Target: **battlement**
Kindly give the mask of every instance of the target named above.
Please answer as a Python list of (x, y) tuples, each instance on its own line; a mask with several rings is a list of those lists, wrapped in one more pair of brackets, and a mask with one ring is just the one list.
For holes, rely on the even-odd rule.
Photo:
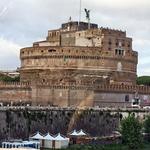
[[(63, 23), (61, 27), (61, 31), (63, 32), (64, 31), (74, 31), (87, 30), (88, 28), (88, 23), (86, 22), (79, 22), (75, 21), (71, 21), (67, 23)], [(90, 29), (97, 29), (98, 27), (98, 25), (93, 23), (90, 23)]]
[(37, 84), (37, 87), (48, 87), (54, 89), (63, 89), (80, 90), (85, 90), (83, 89), (91, 90), (99, 92), (104, 92), (108, 91), (106, 92), (119, 93), (136, 93), (136, 92), (140, 94), (150, 94), (150, 87), (148, 86), (131, 85), (120, 84), (100, 85), (96, 84), (90, 85), (78, 83), (74, 83), (76, 82), (69, 84), (71, 83), (64, 83), (62, 86), (62, 83), (58, 82), (57, 81), (54, 85), (52, 82), (41, 82)]
[[(54, 89), (70, 89), (74, 90), (83, 89), (90, 89), (94, 91), (105, 92), (103, 91), (111, 92), (116, 93), (114, 92), (125, 93), (133, 93), (138, 92), (140, 94), (150, 94), (150, 87), (148, 86), (131, 85), (119, 84), (101, 85), (96, 84), (90, 85), (85, 84), (81, 83), (73, 82), (71, 84), (66, 82), (66, 83), (54, 82), (56, 83), (48, 82), (38, 82), (36, 86), (39, 87), (48, 87)], [(24, 83), (18, 82), (10, 83), (0, 82), (0, 89), (4, 89), (9, 88), (14, 89), (19, 88), (17, 89), (27, 88), (31, 88), (32, 84), (30, 83)]]
[(125, 31), (114, 29), (104, 27), (100, 27), (99, 29), (99, 31), (100, 29), (103, 34), (107, 34), (112, 35), (110, 34), (114, 35), (112, 34), (117, 34), (119, 38), (121, 35), (122, 37), (126, 37), (126, 31)]
[(13, 88), (17, 89), (15, 88), (19, 89), (26, 88), (30, 88), (31, 86), (31, 84), (29, 83), (15, 82), (0, 82), (0, 89), (4, 89), (8, 88), (15, 89)]

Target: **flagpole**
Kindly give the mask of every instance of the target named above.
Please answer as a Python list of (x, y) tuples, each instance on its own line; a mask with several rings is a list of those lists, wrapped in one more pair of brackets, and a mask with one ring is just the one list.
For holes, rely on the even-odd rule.
[(81, 20), (81, 7), (82, 3), (81, 0), (80, 0), (80, 4), (79, 17), (79, 23)]
[(82, 0), (80, 0), (79, 13), (79, 21), (78, 25), (80, 25), (81, 18), (81, 14), (82, 4)]

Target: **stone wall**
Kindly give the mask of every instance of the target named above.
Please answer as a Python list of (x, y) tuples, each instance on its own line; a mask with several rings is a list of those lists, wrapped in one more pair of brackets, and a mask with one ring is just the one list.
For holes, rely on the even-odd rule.
[(75, 107), (93, 106), (106, 107), (131, 107), (132, 100), (136, 97), (140, 98), (140, 102), (141, 106), (148, 105), (150, 105), (150, 88), (145, 86), (141, 86), (121, 85), (106, 85), (85, 83), (81, 83), (75, 82), (69, 83), (64, 81), (64, 83), (59, 81), (57, 82), (48, 82), (50, 83), (44, 82), (39, 82), (30, 84), (20, 83), (1, 83), (0, 86), (0, 103), (3, 104), (1, 103), (12, 105), (16, 105), (20, 103), (22, 103), (22, 105), (27, 104), (32, 104), (33, 106), (40, 105), (45, 106), (49, 105), (64, 107), (70, 106)]
[(5, 105), (12, 105), (16, 104), (20, 102), (21, 103), (30, 103), (32, 102), (31, 93), (32, 93), (31, 88), (29, 84), (17, 83), (0, 83), (0, 103), (3, 103)]
[(130, 113), (134, 113), (136, 117), (137, 117), (142, 121), (146, 116), (150, 114), (149, 110), (131, 109), (127, 110), (121, 109), (120, 110), (114, 109), (95, 109), (91, 108), (85, 109), (57, 108), (41, 107), (19, 107), (11, 108), (13, 107), (1, 108), (0, 106), (0, 121), (1, 119), (0, 128), (0, 141), (2, 141), (8, 139), (25, 139), (29, 137), (29, 135), (34, 135), (32, 134), (38, 131), (39, 131), (43, 134), (45, 134), (49, 132), (53, 134), (57, 134), (59, 132), (65, 135), (71, 131), (75, 129), (78, 130), (82, 129), (86, 132), (90, 134), (92, 136), (103, 136), (110, 135), (114, 132), (112, 131), (117, 131), (119, 128), (119, 124), (121, 119), (128, 116)]
[(111, 114), (110, 111), (95, 111), (91, 109), (87, 110), (83, 110), (63, 109), (45, 109), (47, 108), (39, 109), (30, 109), (26, 108), (22, 109), (18, 108), (12, 109), (1, 109), (0, 107), (0, 117), (1, 121), (0, 126), (0, 139), (1, 141), (5, 139), (11, 138), (18, 139), (22, 138), (24, 139), (36, 132), (39, 131), (44, 134), (49, 131), (49, 132), (53, 134), (57, 134), (59, 132), (65, 135), (69, 132), (75, 129), (79, 130), (82, 129), (88, 133), (93, 136), (99, 136), (110, 135), (113, 131), (117, 130), (119, 122), (119, 114), (116, 112)]
[(34, 90), (32, 92), (32, 102), (36, 105), (40, 104), (43, 105), (51, 104), (52, 105), (65, 107), (68, 106), (82, 107), (87, 106), (111, 107), (131, 107), (132, 101), (135, 97), (135, 94), (138, 93), (138, 95), (136, 95), (140, 100), (140, 102), (141, 106), (148, 105), (150, 105), (150, 88), (145, 86), (139, 86), (119, 85), (97, 85), (93, 86), (76, 84), (69, 85), (62, 85), (58, 83), (59, 84), (52, 85), (51, 83), (47, 84), (43, 83), (41, 85), (41, 83), (34, 86)]

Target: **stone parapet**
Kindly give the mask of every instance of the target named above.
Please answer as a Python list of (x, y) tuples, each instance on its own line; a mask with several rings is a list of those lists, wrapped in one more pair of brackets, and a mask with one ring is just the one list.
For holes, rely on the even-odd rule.
[[(56, 84), (50, 83), (38, 83), (37, 82), (36, 87), (42, 87), (40, 88), (48, 87), (54, 89), (70, 89), (74, 90), (79, 89), (84, 89), (100, 91), (109, 92), (117, 92), (132, 93), (137, 92), (143, 94), (150, 94), (150, 87), (148, 86), (131, 85), (121, 85), (117, 84), (107, 85), (101, 85), (95, 84), (91, 85), (85, 84), (69, 83), (65, 82), (67, 83), (63, 83), (63, 85), (60, 83), (54, 83)], [(11, 89), (20, 88), (32, 88), (33, 85), (30, 83), (13, 82), (11, 83), (0, 82), (0, 89), (7, 88), (13, 88)]]
[(150, 87), (148, 86), (131, 85), (121, 85), (117, 84), (107, 85), (96, 85), (98, 84), (89, 85), (85, 84), (87, 85), (73, 83), (69, 84), (70, 83), (66, 83), (62, 85), (58, 83), (55, 83), (54, 85), (51, 83), (39, 83), (38, 82), (37, 87), (48, 87), (54, 89), (69, 89), (74, 90), (78, 89), (82, 89), (86, 90), (85, 89), (93, 91), (106, 92), (128, 93), (135, 93), (137, 92), (141, 94), (150, 94)]
[(29, 83), (13, 82), (6, 82), (8, 83), (4, 82), (0, 82), (0, 89), (5, 89), (10, 88), (14, 89), (19, 88), (17, 89), (21, 88), (19, 89), (24, 88), (30, 88), (31, 86), (31, 84)]
[(119, 56), (115, 55), (114, 51), (101, 50), (101, 48), (99, 47), (83, 47), (79, 46), (73, 47), (69, 46), (71, 47), (47, 46), (42, 46), (38, 47), (29, 47), (21, 49), (21, 51), (20, 55), (21, 59), (30, 58), (42, 58), (46, 57), (55, 58), (67, 57), (81, 59), (100, 59), (111, 58), (115, 60), (117, 59), (121, 60), (119, 59), (135, 62), (136, 64), (137, 60), (137, 56), (139, 54), (135, 51), (129, 51), (123, 56)]

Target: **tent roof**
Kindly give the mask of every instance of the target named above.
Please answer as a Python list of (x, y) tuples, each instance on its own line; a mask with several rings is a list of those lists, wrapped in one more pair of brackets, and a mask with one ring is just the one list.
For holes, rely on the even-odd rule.
[(78, 132), (78, 136), (83, 136), (87, 135), (82, 129)]
[(47, 132), (46, 137), (45, 135), (43, 139), (48, 140), (54, 140), (54, 137), (52, 136), (48, 133)]
[(55, 138), (54, 136), (54, 140), (59, 141), (69, 140), (69, 138), (67, 138), (63, 137), (59, 132)]
[(78, 134), (76, 130), (73, 130), (71, 134), (69, 135), (74, 136), (78, 136)]
[(71, 134), (69, 135), (74, 136), (83, 136), (87, 135), (82, 129), (81, 130), (77, 132), (76, 130), (73, 130)]
[(32, 139), (43, 139), (43, 137), (38, 131), (34, 136), (30, 137)]

